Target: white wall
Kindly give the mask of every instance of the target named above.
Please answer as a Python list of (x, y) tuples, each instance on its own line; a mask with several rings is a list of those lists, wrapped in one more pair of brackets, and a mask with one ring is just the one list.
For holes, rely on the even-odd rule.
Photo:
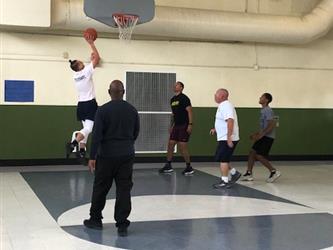
[(241, 12), (258, 13), (280, 15), (301, 15), (307, 13), (313, 9), (320, 0), (211, 0), (207, 1), (197, 0), (155, 0), (156, 5), (161, 6), (181, 7), (186, 8), (204, 9), (215, 10)]
[(49, 27), (51, 22), (51, 0), (0, 0), (0, 25), (28, 26), (41, 27)]
[[(232, 100), (237, 107), (258, 107), (258, 97), (264, 92), (271, 92), (274, 98), (273, 107), (303, 108), (333, 108), (333, 102), (333, 40), (320, 40), (306, 46), (287, 46), (240, 44), (197, 43), (183, 42), (149, 41), (133, 41), (128, 44), (110, 39), (97, 39), (96, 44), (102, 57), (101, 67), (97, 68), (94, 78), (96, 87), (97, 99), (100, 104), (109, 100), (107, 93), (108, 84), (114, 79), (125, 80), (125, 71), (138, 71), (177, 72), (177, 78), (185, 83), (185, 91), (191, 98), (194, 107), (206, 107), (215, 106), (213, 96), (216, 89), (222, 87), (229, 89)], [(10, 104), (4, 103), (3, 86), (5, 79), (17, 80), (22, 79), (35, 80), (35, 104), (42, 105), (75, 105), (77, 100), (71, 71), (69, 68), (68, 59), (63, 57), (67, 52), (72, 60), (76, 58), (88, 61), (90, 56), (90, 49), (82, 37), (21, 34), (1, 32), (0, 39), (0, 104)], [(255, 70), (254, 65), (258, 65), (260, 70)]]
[[(164, 6), (177, 7), (188, 8), (203, 9), (216, 10), (233, 11), (242, 12), (245, 10), (246, 6), (246, 0), (212, 0), (208, 1), (196, 0), (181, 0), (183, 1), (175, 0), (155, 0), (155, 4), (159, 6)], [(256, 4), (258, 3), (254, 3), (252, 4)]]

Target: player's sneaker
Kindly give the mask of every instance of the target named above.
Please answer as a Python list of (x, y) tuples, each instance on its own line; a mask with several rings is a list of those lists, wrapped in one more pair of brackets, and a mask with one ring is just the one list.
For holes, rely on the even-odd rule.
[(254, 180), (253, 175), (251, 172), (248, 171), (243, 175), (242, 180), (243, 181), (253, 181)]
[(187, 166), (182, 172), (182, 174), (186, 176), (191, 175), (194, 173), (194, 169), (190, 166)]
[(86, 156), (86, 150), (83, 148), (79, 149), (79, 151), (77, 153), (77, 158), (85, 158)]
[(237, 182), (241, 176), (241, 173), (239, 171), (235, 171), (237, 172), (233, 175), (231, 175), (231, 178), (229, 182), (231, 184), (233, 184)]
[(273, 170), (270, 174), (270, 175), (266, 181), (266, 182), (271, 183), (273, 182), (281, 176), (281, 172), (276, 170), (274, 172)]
[(159, 169), (159, 173), (170, 173), (174, 171), (170, 163), (166, 163), (163, 168)]
[(128, 236), (128, 232), (127, 227), (119, 227), (117, 230), (118, 236), (123, 237), (127, 237)]
[(226, 188), (230, 188), (232, 185), (232, 184), (225, 182), (222, 180), (221, 181), (215, 184), (213, 184), (213, 188), (218, 189)]
[(66, 143), (66, 158), (69, 158), (70, 154), (74, 151), (75, 147), (75, 145), (73, 143), (69, 142), (70, 143)]
[(88, 164), (88, 159), (86, 157), (86, 150), (84, 148), (81, 148), (76, 152), (76, 156), (79, 161), (82, 165), (87, 166)]
[(84, 226), (86, 226), (88, 228), (94, 229), (101, 230), (103, 229), (103, 225), (101, 220), (94, 220), (91, 218), (89, 219), (87, 219), (83, 221)]

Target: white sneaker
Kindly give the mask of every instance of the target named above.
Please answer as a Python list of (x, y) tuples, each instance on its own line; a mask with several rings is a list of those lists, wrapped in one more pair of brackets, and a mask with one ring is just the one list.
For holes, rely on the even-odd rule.
[(253, 175), (252, 173), (246, 172), (243, 176), (241, 180), (244, 181), (253, 181), (254, 180)]
[(266, 182), (271, 183), (273, 182), (281, 176), (281, 172), (276, 170), (275, 172), (271, 172), (269, 177), (266, 181)]

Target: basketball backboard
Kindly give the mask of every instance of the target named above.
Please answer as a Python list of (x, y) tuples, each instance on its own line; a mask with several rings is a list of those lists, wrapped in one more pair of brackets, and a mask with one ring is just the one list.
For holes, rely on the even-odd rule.
[(137, 23), (136, 25), (151, 21), (154, 17), (155, 13), (155, 4), (154, 0), (84, 0), (84, 11), (87, 16), (93, 19), (112, 27), (118, 27), (113, 18), (113, 14), (118, 13), (123, 14), (127, 14), (139, 16)]

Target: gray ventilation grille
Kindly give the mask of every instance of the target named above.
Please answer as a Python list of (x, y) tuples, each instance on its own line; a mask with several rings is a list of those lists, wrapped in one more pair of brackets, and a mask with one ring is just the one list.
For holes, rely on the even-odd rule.
[(172, 87), (176, 80), (176, 74), (172, 73), (131, 72), (126, 72), (126, 100), (136, 107), (138, 111), (156, 111), (161, 112), (170, 111), (170, 99), (173, 95), (173, 91)]
[(171, 113), (170, 104), (170, 100), (173, 95), (173, 86), (176, 80), (176, 73), (138, 72), (126, 72), (126, 100), (134, 106), (135, 106), (139, 113), (140, 119), (140, 133), (136, 143), (136, 151), (139, 152), (152, 152), (150, 153), (166, 152), (167, 144), (169, 136), (168, 128), (169, 128)]
[(162, 114), (140, 113), (139, 115), (141, 124), (140, 133), (135, 145), (136, 151), (141, 152), (165, 152), (167, 147), (167, 143), (169, 138), (168, 128), (169, 130), (170, 118), (171, 114)]

